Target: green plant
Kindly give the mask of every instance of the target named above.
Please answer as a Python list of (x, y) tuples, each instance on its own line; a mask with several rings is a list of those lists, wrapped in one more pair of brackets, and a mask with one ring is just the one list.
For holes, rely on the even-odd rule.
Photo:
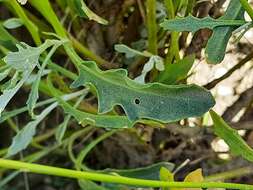
[[(139, 67), (138, 62), (145, 63), (141, 71), (135, 70), (133, 79), (129, 78), (128, 71), (108, 61), (94, 53), (75, 37), (65, 28), (64, 21), (59, 19), (49, 0), (31, 0), (27, 1), (33, 8), (22, 7), (16, 0), (1, 0), (0, 4), (16, 16), (0, 23), (0, 49), (1, 53), (0, 74), (1, 89), (0, 102), (0, 123), (7, 123), (15, 133), (11, 146), (0, 151), (0, 167), (3, 168), (78, 179), (79, 186), (84, 189), (127, 189), (132, 186), (153, 187), (160, 187), (164, 189), (189, 188), (218, 188), (241, 189), (253, 189), (252, 185), (239, 184), (233, 183), (211, 182), (202, 176), (198, 170), (188, 175), (183, 182), (175, 182), (173, 172), (174, 164), (163, 162), (148, 167), (129, 170), (108, 169), (95, 171), (85, 165), (84, 161), (88, 154), (97, 144), (121, 131), (128, 132), (135, 129), (135, 125), (141, 124), (146, 126), (162, 128), (168, 123), (183, 121), (193, 117), (203, 117), (205, 113), (209, 111), (214, 124), (213, 129), (214, 133), (222, 139), (227, 142), (233, 154), (241, 156), (251, 162), (253, 161), (253, 151), (236, 131), (230, 127), (218, 114), (211, 110), (215, 103), (212, 93), (200, 86), (186, 84), (186, 80), (195, 60), (195, 55), (189, 55), (181, 58), (179, 41), (184, 32), (196, 32), (201, 29), (211, 29), (213, 33), (207, 44), (206, 51), (206, 58), (209, 63), (216, 64), (220, 63), (224, 58), (228, 41), (234, 33), (242, 31), (242, 35), (252, 27), (252, 22), (245, 21), (243, 16), (245, 11), (253, 18), (253, 10), (246, 0), (237, 0), (231, 1), (224, 15), (217, 19), (206, 17), (201, 19), (190, 15), (195, 4), (196, 0), (166, 0), (160, 3), (165, 6), (159, 6), (155, 0), (147, 0), (145, 20), (147, 35), (135, 43), (136, 48), (132, 48), (122, 44), (115, 44), (114, 49), (121, 54), (125, 54), (122, 60), (136, 63), (135, 68)], [(83, 0), (63, 0), (55, 3), (71, 20), (70, 25), (79, 29), (79, 22), (88, 19), (107, 26), (110, 22), (94, 13)], [(68, 154), (75, 170), (66, 169), (29, 163), (37, 161), (60, 147), (68, 147)], [(39, 127), (55, 109), (63, 115), (63, 121), (43, 135), (35, 137)], [(76, 156), (73, 150), (73, 146), (76, 140), (84, 138), (82, 142), (98, 128), (109, 130), (90, 142)], [(7, 30), (11, 29), (18, 30), (23, 25), (29, 33), (35, 48), (19, 40)], [(8, 105), (22, 89), (27, 95), (26, 106), (7, 111)], [(9, 160), (15, 158), (25, 150), (29, 145), (40, 151), (22, 158), (18, 161)], [(22, 129), (12, 119), (25, 112), (29, 119)], [(49, 148), (40, 144), (55, 135), (57, 144)], [(17, 171), (2, 179), (0, 186), (1, 188), (20, 173)], [(75, 121), (84, 128), (69, 130), (68, 126)], [(157, 16), (157, 11), (167, 12), (166, 20)], [(88, 97), (96, 98), (98, 103), (87, 103)], [(100, 186), (92, 181), (103, 182)], [(1, 170), (1, 174), (6, 174), (6, 170)], [(90, 59), (86, 62), (81, 56)], [(75, 68), (69, 66), (69, 60)], [(44, 18), (39, 21), (38, 15)], [(178, 14), (186, 16), (178, 18)], [(47, 100), (38, 101), (42, 97)], [(141, 44), (143, 39), (147, 44)], [(167, 47), (169, 37), (170, 46)]]

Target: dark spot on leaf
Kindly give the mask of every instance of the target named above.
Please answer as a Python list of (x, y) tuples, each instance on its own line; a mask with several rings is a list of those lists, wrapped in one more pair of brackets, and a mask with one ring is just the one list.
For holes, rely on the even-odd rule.
[(135, 104), (139, 105), (140, 104), (140, 100), (139, 99), (135, 99), (134, 103), (135, 101)]

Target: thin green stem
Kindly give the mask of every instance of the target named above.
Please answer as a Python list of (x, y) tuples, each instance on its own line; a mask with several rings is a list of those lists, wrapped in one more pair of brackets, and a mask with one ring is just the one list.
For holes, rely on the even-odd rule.
[(39, 32), (39, 31), (36, 25), (30, 20), (29, 19), (22, 8), (16, 0), (10, 0), (6, 1), (3, 1), (9, 4), (14, 10), (15, 12), (18, 16), (23, 22), (27, 29), (30, 33), (33, 38), (33, 39), (36, 44), (36, 45), (40, 45), (41, 43)]
[(86, 169), (88, 168), (86, 166), (82, 167), (83, 166), (82, 163), (85, 158), (92, 149), (98, 144), (107, 138), (113, 135), (117, 130), (113, 130), (108, 132), (107, 132), (98, 137), (98, 138), (94, 140), (83, 149), (79, 154), (76, 160), (75, 165), (76, 163), (76, 168), (77, 170), (81, 170), (81, 168)]
[[(55, 30), (56, 34), (63, 38), (67, 38), (69, 37), (65, 29), (62, 25), (55, 13), (49, 1), (47, 0), (43, 0), (39, 1), (35, 0), (30, 0), (29, 3), (34, 7), (42, 14)], [(99, 64), (103, 64), (107, 63), (107, 62), (83, 46), (74, 38), (70, 36), (71, 39), (74, 46), (81, 52), (86, 56), (97, 62)], [(77, 68), (78, 66), (82, 60), (74, 50), (71, 43), (68, 43), (64, 45), (64, 47), (66, 52)]]
[(231, 179), (231, 178), (243, 176), (253, 174), (253, 167), (251, 166), (247, 166), (249, 167), (245, 167), (233, 170), (220, 173), (211, 175), (206, 177), (205, 176), (205, 181), (222, 181), (227, 179)]
[(88, 126), (90, 127), (87, 127), (73, 134), (70, 138), (68, 144), (68, 149), (67, 147), (69, 158), (70, 156), (71, 161), (75, 163), (76, 161), (76, 159), (73, 153), (73, 145), (75, 140), (81, 136), (82, 136), (92, 131), (93, 127), (92, 126)]
[[(179, 43), (178, 45), (179, 37), (179, 32), (171, 32), (171, 36), (170, 47), (168, 52), (166, 56), (165, 63), (167, 64), (171, 64), (174, 58), (178, 61), (180, 59), (179, 52)], [(167, 10), (168, 19), (174, 19), (176, 15), (176, 11), (172, 0), (164, 0), (165, 5)]]
[(71, 35), (69, 33), (69, 37), (74, 47), (77, 51), (81, 53), (88, 58), (89, 58), (94, 61), (99, 65), (104, 65), (102, 64), (109, 65), (109, 63), (105, 60), (91, 51), (82, 44), (75, 38)]
[(252, 10), (250, 3), (249, 5), (248, 0), (240, 0), (240, 2), (242, 6), (248, 14), (253, 21), (253, 8)]
[(169, 19), (173, 19), (175, 16), (175, 10), (174, 5), (172, 0), (164, 0), (164, 3), (167, 10), (168, 17)]
[(147, 187), (160, 187), (183, 188), (227, 188), (232, 189), (249, 190), (253, 190), (253, 185), (240, 184), (232, 183), (207, 182), (170, 182), (151, 180), (138, 179), (120, 176), (116, 176), (112, 175), (96, 173), (92, 172), (84, 172), (67, 169), (48, 166), (38, 164), (34, 164), (18, 161), (9, 160), (5, 159), (0, 159), (0, 167), (11, 169), (22, 170), (27, 172), (31, 172), (41, 174), (51, 175), (65, 177), (69, 178), (84, 179), (95, 181), (110, 183), (115, 183), (129, 185)]
[(73, 80), (76, 80), (78, 76), (74, 73), (56, 64), (52, 62), (51, 62), (48, 64), (49, 68), (50, 68), (60, 73), (66, 77)]
[(156, 0), (147, 0), (147, 19), (148, 38), (148, 48), (149, 52), (155, 55), (157, 55), (157, 32), (156, 15)]

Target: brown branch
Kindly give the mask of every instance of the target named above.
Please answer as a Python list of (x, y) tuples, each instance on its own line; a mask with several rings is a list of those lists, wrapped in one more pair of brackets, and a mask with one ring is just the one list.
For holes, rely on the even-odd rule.
[(242, 93), (239, 98), (232, 106), (228, 107), (226, 111), (224, 112), (223, 117), (226, 121), (231, 121), (242, 108), (248, 107), (251, 103), (253, 99), (253, 86)]
[(203, 86), (205, 87), (205, 88), (210, 90), (210, 89), (214, 88), (217, 84), (229, 77), (237, 70), (239, 69), (249, 61), (253, 58), (253, 52), (252, 52), (248, 55), (237, 64), (233, 67), (226, 73), (222, 76), (221, 77), (214, 80)]

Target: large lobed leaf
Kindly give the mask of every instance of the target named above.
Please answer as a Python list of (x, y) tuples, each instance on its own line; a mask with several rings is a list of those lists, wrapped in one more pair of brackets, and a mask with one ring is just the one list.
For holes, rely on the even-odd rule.
[(122, 69), (102, 71), (98, 68), (94, 62), (87, 61), (80, 65), (79, 68), (80, 74), (78, 78), (72, 85), (72, 87), (77, 87), (85, 85), (91, 85), (96, 88), (98, 97), (98, 107), (99, 113), (105, 113), (113, 109), (114, 105), (120, 105), (124, 110), (131, 121), (136, 121), (140, 119), (151, 119), (163, 122), (171, 122), (190, 117), (194, 117), (201, 116), (211, 108), (215, 103), (211, 93), (204, 89), (195, 85), (184, 85), (170, 86), (157, 83), (147, 84), (140, 84), (128, 78), (126, 70)]
[(206, 58), (208, 63), (215, 64), (222, 62), (225, 56), (226, 50), (227, 45), (231, 37), (234, 30), (243, 25), (247, 23), (244, 19), (244, 10), (239, 0), (231, 1), (225, 13), (221, 18), (215, 19), (208, 17), (202, 18), (202, 19), (190, 16), (183, 18), (177, 18), (170, 20), (165, 20), (161, 25), (164, 29), (174, 31), (186, 31), (195, 32), (201, 29), (208, 28), (213, 30), (213, 33), (211, 37), (208, 41), (206, 48)]

